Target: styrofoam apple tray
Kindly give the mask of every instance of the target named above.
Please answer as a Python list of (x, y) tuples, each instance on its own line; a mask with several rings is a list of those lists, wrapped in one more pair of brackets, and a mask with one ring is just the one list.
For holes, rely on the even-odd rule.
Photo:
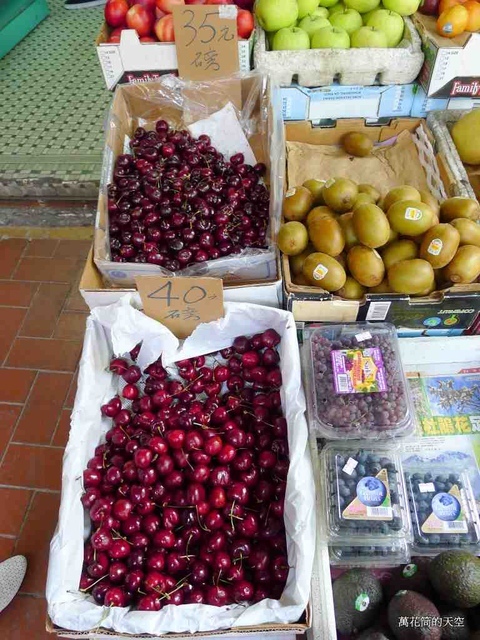
[(453, 178), (458, 188), (458, 193), (451, 194), (457, 196), (465, 196), (476, 199), (474, 191), (471, 185), (465, 168), (456, 148), (455, 144), (450, 133), (451, 126), (461, 118), (469, 110), (447, 110), (443, 111), (436, 111), (430, 112), (427, 116), (427, 124), (434, 137), (438, 152), (441, 153)]
[(290, 86), (295, 77), (298, 85), (309, 87), (327, 86), (337, 82), (343, 85), (360, 85), (364, 86), (375, 85), (407, 84), (414, 81), (420, 72), (424, 59), (421, 47), (421, 40), (410, 18), (405, 18), (404, 38), (396, 48), (378, 48), (326, 49), (314, 49), (298, 51), (267, 51), (266, 35), (262, 28), (256, 25), (256, 42), (254, 46), (254, 64), (255, 68), (269, 75), (281, 86)]

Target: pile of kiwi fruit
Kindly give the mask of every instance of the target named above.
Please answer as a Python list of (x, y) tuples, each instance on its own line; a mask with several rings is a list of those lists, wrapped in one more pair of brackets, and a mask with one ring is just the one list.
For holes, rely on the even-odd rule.
[(280, 250), (289, 257), (291, 276), (293, 284), (318, 287), (345, 299), (359, 300), (367, 293), (399, 293), (414, 296), (426, 296), (437, 290), (452, 284), (468, 284), (476, 281), (480, 274), (480, 208), (478, 201), (465, 197), (451, 197), (439, 204), (431, 194), (409, 185), (398, 186), (390, 190), (383, 199), (377, 189), (368, 184), (358, 184), (347, 178), (339, 177), (325, 181), (311, 179), (287, 192), (283, 204), (283, 215), (285, 222), (280, 228), (277, 241)]

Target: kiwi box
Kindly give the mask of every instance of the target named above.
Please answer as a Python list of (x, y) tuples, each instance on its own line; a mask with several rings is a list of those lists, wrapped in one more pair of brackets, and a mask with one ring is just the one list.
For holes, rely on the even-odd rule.
[[(480, 284), (456, 285), (423, 297), (412, 297), (403, 294), (381, 293), (367, 293), (362, 300), (346, 300), (317, 287), (298, 285), (293, 282), (288, 257), (282, 256), (284, 307), (292, 311), (297, 321), (352, 322), (358, 320), (387, 321), (399, 327), (417, 331), (441, 334), (461, 333), (470, 327), (480, 310)], [(387, 124), (368, 125), (362, 120), (352, 119), (338, 120), (334, 127), (324, 128), (314, 127), (308, 120), (285, 124), (285, 142), (295, 142), (317, 145), (338, 146), (345, 133), (353, 131), (363, 132), (376, 143), (386, 143), (398, 138), (405, 131), (411, 133), (414, 146), (410, 146), (419, 157), (415, 159), (422, 166), (429, 189), (438, 198), (458, 196), (471, 197), (471, 191), (460, 178), (442, 151), (435, 151), (433, 137), (424, 120), (412, 118), (391, 119)], [(287, 148), (287, 166), (288, 188), (293, 187), (292, 174), (296, 171)], [(408, 183), (408, 174), (400, 175), (403, 167), (398, 167), (398, 185)], [(330, 175), (315, 175), (319, 179), (328, 179)], [(408, 165), (408, 157), (404, 157), (404, 165)], [(355, 177), (347, 172), (344, 177)]]

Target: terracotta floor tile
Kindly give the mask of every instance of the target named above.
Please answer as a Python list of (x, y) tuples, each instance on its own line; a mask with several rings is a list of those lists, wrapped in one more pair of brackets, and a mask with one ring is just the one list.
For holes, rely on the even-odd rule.
[(0, 281), (0, 305), (19, 307), (28, 307), (38, 287), (38, 283), (26, 282), (21, 282), (9, 280)]
[[(13, 555), (13, 551), (15, 544), (15, 538), (9, 538), (0, 536), (0, 563)], [(0, 629), (1, 627), (1, 616), (0, 618)]]
[(51, 640), (57, 637), (48, 633), (45, 628), (46, 614), (46, 601), (42, 598), (24, 595), (18, 595), (13, 600), (9, 606), (3, 611), (0, 617), (0, 637), (3, 640)]
[(10, 444), (8, 448), (0, 470), (0, 484), (41, 489), (59, 490), (61, 485), (61, 469), (63, 450), (54, 448), (17, 444)]
[(73, 287), (71, 294), (67, 300), (64, 309), (70, 311), (75, 311), (87, 313), (90, 311), (82, 296), (78, 290), (73, 291)]
[(69, 434), (70, 430), (70, 425), (71, 409), (63, 409), (60, 416), (56, 430), (51, 443), (54, 446), (58, 446), (65, 447), (68, 441)]
[(53, 434), (71, 382), (72, 377), (70, 374), (39, 372), (28, 401), (14, 434), (13, 441), (17, 442), (39, 444), (49, 444)]
[(7, 355), (13, 341), (22, 323), (26, 313), (26, 309), (20, 308), (7, 308), (9, 307), (1, 309), (1, 317), (0, 324), (1, 322), (0, 341), (0, 363), (4, 360)]
[(77, 389), (78, 381), (78, 370), (74, 375), (70, 387), (65, 403), (65, 408), (73, 408)]
[(18, 536), (28, 506), (32, 495), (32, 491), (21, 489), (0, 488), (0, 534), (7, 535)]
[(0, 404), (0, 458), (5, 450), (10, 440), (13, 430), (20, 415), (22, 409), (21, 405)]
[(25, 248), (27, 241), (23, 239), (6, 239), (4, 240), (0, 240), (0, 278), (10, 278)]
[(50, 337), (54, 331), (58, 320), (59, 315), (69, 292), (69, 285), (58, 283), (42, 283), (39, 287), (38, 291), (26, 316), (20, 331), (18, 335), (34, 337)]
[(76, 367), (81, 350), (82, 345), (81, 341), (51, 340), (36, 338), (17, 338), (9, 355), (6, 365), (12, 367), (42, 369), (56, 371), (74, 371)]
[(60, 240), (57, 248), (54, 254), (55, 257), (74, 258), (86, 259), (87, 255), (93, 243), (89, 240)]
[(78, 270), (77, 260), (58, 258), (24, 257), (20, 262), (14, 275), (14, 279), (49, 282), (70, 282), (76, 277)]
[(48, 257), (52, 257), (57, 249), (59, 241), (55, 239), (34, 239), (29, 241), (24, 256)]
[(28, 563), (28, 570), (22, 588), (22, 592), (44, 594), (48, 562), (49, 545), (57, 523), (60, 500), (60, 494), (36, 492), (32, 504), (23, 528), (22, 533), (16, 544), (15, 553), (26, 555)]
[(53, 336), (54, 338), (67, 339), (83, 339), (86, 324), (87, 314), (79, 312), (62, 312), (58, 320), (58, 323)]
[(35, 372), (31, 370), (12, 369), (0, 368), (0, 402), (18, 403), (22, 403), (25, 401), (35, 376)]

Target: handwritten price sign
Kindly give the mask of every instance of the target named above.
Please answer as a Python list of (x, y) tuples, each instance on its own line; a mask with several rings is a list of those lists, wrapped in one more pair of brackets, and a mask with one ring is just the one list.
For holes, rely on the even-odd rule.
[(233, 5), (176, 5), (173, 10), (174, 27), (179, 75), (184, 78), (192, 80), (208, 80), (230, 76), (239, 70), (239, 60), (237, 30), (236, 20), (237, 16), (237, 7)]
[(142, 300), (144, 312), (149, 316), (159, 321), (170, 329), (178, 338), (183, 339), (189, 336), (198, 324), (215, 320), (223, 316), (223, 284), (221, 279), (213, 278), (197, 278), (179, 277), (171, 278), (152, 276), (137, 276), (136, 283)]

